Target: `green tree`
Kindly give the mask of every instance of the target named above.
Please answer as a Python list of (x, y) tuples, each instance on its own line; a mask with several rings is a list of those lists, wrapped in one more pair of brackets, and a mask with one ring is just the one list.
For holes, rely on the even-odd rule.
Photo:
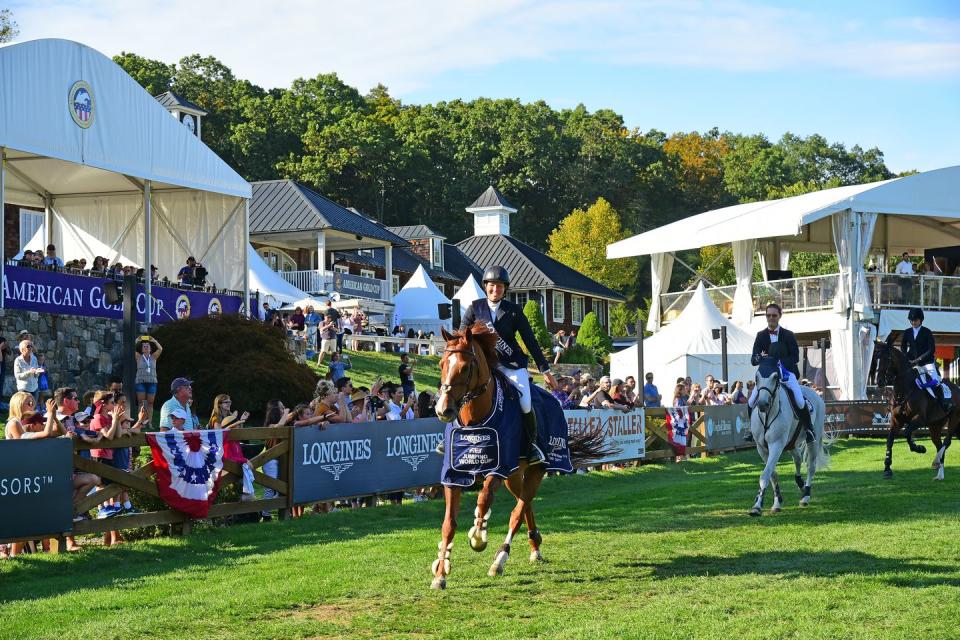
[(622, 230), (619, 215), (605, 199), (599, 198), (587, 210), (577, 209), (561, 221), (558, 227), (548, 236), (549, 256), (615, 290), (624, 291), (637, 281), (637, 262), (633, 259), (606, 260), (606, 245), (628, 236), (629, 232)]
[(169, 90), (176, 71), (176, 65), (146, 58), (133, 53), (123, 52), (113, 57), (113, 61), (118, 65), (151, 95), (156, 96)]
[(13, 19), (13, 13), (8, 9), (0, 9), (0, 43), (11, 42), (19, 35), (19, 26)]
[(543, 313), (537, 301), (532, 299), (527, 301), (522, 311), (530, 324), (537, 342), (542, 349), (547, 350), (552, 346), (552, 339), (546, 325)]
[(604, 356), (612, 350), (612, 341), (600, 323), (596, 315), (591, 311), (584, 318), (576, 337), (576, 342), (591, 349), (599, 355)]
[(637, 320), (639, 316), (638, 310), (630, 308), (627, 304), (616, 304), (610, 311), (609, 317), (610, 331), (610, 336), (624, 337), (635, 333)]

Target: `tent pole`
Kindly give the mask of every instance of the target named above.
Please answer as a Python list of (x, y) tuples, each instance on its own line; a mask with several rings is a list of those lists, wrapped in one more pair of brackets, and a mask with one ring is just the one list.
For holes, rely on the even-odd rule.
[(45, 244), (49, 245), (53, 243), (52, 214), (52, 197), (48, 194), (44, 194), (44, 226)]
[(385, 248), (385, 287), (386, 287), (384, 299), (388, 302), (393, 301), (392, 285), (393, 271), (393, 267), (392, 244), (388, 244)]
[(152, 180), (145, 180), (143, 186), (143, 207), (145, 219), (144, 243), (145, 249), (145, 256), (143, 268), (144, 272), (145, 310), (145, 321), (148, 325), (152, 323), (152, 309), (153, 305), (152, 290), (152, 209), (151, 194)]
[(259, 309), (252, 309), (250, 302), (248, 253), (249, 249), (249, 199), (245, 199), (244, 204), (243, 216), (244, 236), (243, 259), (243, 292), (244, 298), (242, 304), (242, 308), (246, 309), (248, 319), (256, 317), (254, 314), (259, 313)]
[[(5, 242), (5, 183), (6, 161), (6, 151), (5, 147), (0, 147), (0, 258), (0, 285), (5, 279), (5, 263), (6, 259)], [(0, 292), (0, 309), (5, 308), (5, 296)]]

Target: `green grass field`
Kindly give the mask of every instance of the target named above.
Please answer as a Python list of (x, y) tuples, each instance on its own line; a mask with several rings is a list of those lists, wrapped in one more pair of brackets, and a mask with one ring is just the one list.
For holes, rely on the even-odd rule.
[(844, 441), (834, 445), (834, 466), (818, 478), (811, 508), (800, 510), (796, 486), (785, 487), (786, 511), (752, 520), (745, 515), (755, 495), (759, 465), (755, 451), (672, 465), (546, 479), (537, 507), (548, 563), (534, 567), (526, 561), (525, 540), (519, 540), (503, 578), (489, 579), (485, 573), (505, 529), (508, 501), (504, 492), (493, 510), (490, 548), (480, 555), (467, 548), (465, 517), (454, 549), (449, 588), (444, 592), (430, 592), (428, 568), (436, 553), (442, 505), (436, 502), (308, 516), (294, 521), (203, 530), (185, 539), (153, 539), (113, 549), (91, 549), (69, 556), (39, 556), (0, 562), (0, 637), (83, 638), (626, 638), (960, 638), (957, 613), (960, 596), (960, 467), (952, 457), (944, 484), (932, 482), (931, 455), (917, 456), (898, 443), (893, 481), (881, 479), (883, 446), (878, 442)]
[[(345, 354), (349, 355), (353, 367), (347, 374), (353, 382), (355, 387), (364, 386), (371, 387), (379, 374), (386, 381), (399, 382), (398, 368), (400, 363), (399, 354), (390, 353), (344, 350)], [(439, 356), (412, 356), (415, 361), (414, 370), (414, 378), (418, 390), (429, 389), (436, 390), (439, 385)], [(307, 363), (321, 376), (327, 373), (327, 365), (318, 366), (315, 359)], [(326, 358), (325, 363), (330, 361)]]

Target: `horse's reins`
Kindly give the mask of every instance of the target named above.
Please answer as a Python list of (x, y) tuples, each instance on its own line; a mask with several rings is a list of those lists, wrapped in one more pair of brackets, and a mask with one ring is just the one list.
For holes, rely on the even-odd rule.
[[(446, 348), (443, 354), (452, 353), (460, 353), (469, 355), (470, 357), (467, 367), (467, 380), (465, 384), (467, 391), (455, 404), (456, 413), (458, 416), (463, 406), (471, 402), (485, 393), (490, 382), (490, 378), (471, 390), (470, 385), (475, 367), (479, 376), (478, 356), (472, 347), (468, 349), (454, 349)], [(455, 385), (448, 383), (442, 383), (439, 387), (439, 395), (450, 393)]]
[(772, 419), (769, 419), (769, 412), (759, 411), (763, 417), (764, 434), (768, 431), (770, 423), (778, 418), (782, 410), (782, 407), (777, 394), (782, 382), (778, 376), (777, 382), (772, 391), (763, 386), (758, 389), (758, 395), (763, 392), (767, 392), (771, 397), (772, 402), (775, 398), (777, 401), (777, 412)]

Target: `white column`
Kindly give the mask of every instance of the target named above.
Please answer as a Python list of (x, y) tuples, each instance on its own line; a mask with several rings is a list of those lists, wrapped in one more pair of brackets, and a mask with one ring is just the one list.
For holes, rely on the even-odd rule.
[[(260, 309), (253, 309), (250, 300), (248, 252), (249, 254), (249, 208), (250, 200), (245, 198), (243, 214), (244, 236), (243, 259), (243, 308), (246, 308), (248, 318), (255, 318), (259, 317)], [(198, 124), (198, 137), (199, 135), (199, 118), (197, 118)]]
[(386, 295), (385, 300), (388, 302), (392, 301), (393, 297), (392, 287), (393, 273), (392, 244), (385, 247), (385, 268), (386, 290)]
[(148, 324), (152, 323), (152, 309), (153, 305), (152, 288), (152, 200), (151, 196), (152, 184), (151, 180), (145, 180), (143, 188), (143, 207), (145, 220), (144, 235), (145, 248), (143, 269), (144, 271), (145, 310), (146, 308), (145, 321)]
[(44, 227), (45, 245), (53, 244), (52, 217), (52, 197), (48, 194), (44, 196)]
[[(314, 285), (308, 288), (313, 289), (307, 293), (315, 293), (318, 291), (326, 289), (326, 259), (325, 236), (325, 232), (321, 229), (317, 234), (317, 274)], [(328, 295), (331, 292), (327, 291)]]
[[(4, 279), (5, 261), (5, 175), (6, 152), (5, 148), (0, 147), (0, 289), (3, 289), (2, 284)], [(4, 308), (5, 304), (5, 297), (0, 290), (0, 308)]]

